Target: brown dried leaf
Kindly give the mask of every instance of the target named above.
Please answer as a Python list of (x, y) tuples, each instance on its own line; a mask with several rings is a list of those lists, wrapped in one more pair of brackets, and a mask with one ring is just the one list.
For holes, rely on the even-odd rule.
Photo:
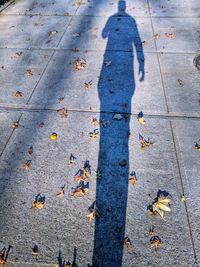
[(12, 95), (14, 97), (22, 97), (23, 95), (23, 93), (19, 91), (15, 91), (17, 92), (13, 92)]
[(99, 125), (98, 119), (94, 117), (92, 119), (92, 125), (97, 126)]
[(33, 249), (32, 247), (32, 254), (33, 256), (37, 256), (39, 252), (38, 246), (37, 245), (34, 245)]
[(96, 202), (95, 202), (89, 207), (88, 212), (86, 216), (89, 221), (90, 222), (96, 218), (98, 216), (100, 216), (100, 212), (96, 205)]
[(129, 183), (130, 184), (135, 185), (137, 183), (137, 179), (135, 171), (130, 174), (131, 176), (128, 181)]
[(173, 39), (175, 37), (174, 33), (170, 33), (172, 32), (168, 33), (165, 33), (165, 36), (170, 39)]
[(88, 82), (85, 82), (84, 85), (85, 89), (87, 89), (87, 90), (91, 88), (92, 84), (92, 80)]
[(133, 246), (129, 238), (127, 237), (125, 237), (123, 241), (123, 243), (127, 248), (129, 252), (132, 252), (133, 248)]
[(28, 154), (31, 155), (33, 154), (33, 147), (31, 146), (28, 150)]
[(154, 144), (155, 143), (151, 140), (150, 140), (149, 136), (147, 140), (140, 134), (139, 135), (139, 141), (141, 145), (141, 149), (148, 148)]
[(152, 248), (156, 251), (161, 247), (162, 243), (161, 238), (160, 240), (159, 236), (153, 235), (155, 236), (152, 236), (150, 240), (151, 245), (151, 249)]
[(45, 201), (45, 196), (43, 194), (39, 194), (35, 197), (35, 201), (32, 203), (32, 207), (30, 208), (41, 209), (44, 207)]
[(65, 118), (63, 117), (67, 118), (68, 117), (68, 113), (67, 109), (63, 108), (62, 109), (58, 109), (57, 111), (59, 115), (61, 115), (62, 118)]
[(99, 133), (98, 129), (95, 129), (91, 132), (89, 132), (89, 137), (92, 139), (97, 139), (97, 138), (99, 134)]
[(179, 85), (182, 87), (184, 86), (184, 84), (182, 80), (180, 79), (177, 80)]
[(48, 34), (50, 36), (54, 35), (58, 33), (57, 29), (56, 31), (49, 31)]
[(86, 66), (86, 60), (84, 59), (76, 59), (78, 60), (74, 61), (75, 70), (80, 71), (78, 70), (83, 70)]
[(22, 167), (23, 170), (29, 170), (31, 166), (31, 160), (29, 160), (23, 164)]
[(14, 129), (20, 127), (20, 126), (19, 122), (13, 122), (11, 127)]
[(160, 34), (154, 34), (153, 36), (154, 40), (157, 40), (161, 37)]
[(195, 146), (196, 149), (200, 151), (200, 144), (196, 143)]
[(60, 192), (57, 193), (56, 196), (61, 197), (63, 197), (65, 195), (65, 191), (64, 190), (65, 186), (66, 185), (62, 186)]
[(77, 187), (77, 189), (76, 187), (72, 193), (72, 196), (76, 198), (77, 197), (81, 197), (87, 194), (88, 193), (88, 189), (81, 187)]
[(27, 76), (29, 77), (33, 76), (32, 70), (31, 69), (27, 69), (26, 72)]

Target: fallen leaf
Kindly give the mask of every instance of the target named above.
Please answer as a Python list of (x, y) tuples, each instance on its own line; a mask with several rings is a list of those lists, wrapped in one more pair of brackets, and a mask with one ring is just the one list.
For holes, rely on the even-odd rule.
[(33, 147), (31, 146), (28, 150), (28, 154), (31, 155), (33, 154)]
[(184, 194), (180, 196), (180, 202), (185, 202), (186, 200), (185, 195)]
[(17, 92), (13, 92), (12, 95), (14, 97), (22, 97), (23, 95), (23, 93), (19, 91), (15, 91)]
[(20, 126), (19, 122), (13, 122), (11, 127), (14, 129), (20, 127)]
[(64, 97), (61, 97), (57, 99), (59, 100), (57, 101), (62, 102), (64, 99)]
[(35, 200), (32, 205), (32, 208), (38, 209), (42, 209), (44, 207), (45, 201), (45, 196), (42, 194), (38, 194), (35, 198)]
[(141, 145), (141, 149), (143, 149), (151, 146), (155, 143), (151, 140), (150, 140), (149, 136), (147, 140), (140, 134), (139, 135), (139, 141)]
[(26, 72), (28, 77), (34, 76), (33, 75), (32, 70), (31, 69), (27, 69)]
[(71, 165), (75, 163), (76, 158), (71, 152), (70, 157), (68, 161), (68, 166), (71, 167)]
[(145, 40), (141, 42), (141, 46), (142, 44), (143, 46), (147, 44), (147, 40), (146, 42)]
[(88, 212), (86, 216), (89, 221), (90, 222), (96, 218), (98, 216), (100, 216), (100, 212), (96, 205), (96, 201), (94, 201), (92, 205), (88, 208)]
[(173, 39), (175, 37), (174, 33), (165, 33), (165, 36), (170, 39)]
[(153, 236), (152, 236), (150, 240), (151, 245), (151, 249), (152, 248), (156, 251), (161, 247), (162, 243), (161, 238), (160, 240), (159, 236), (155, 236), (157, 235)]
[(29, 160), (23, 164), (22, 167), (23, 170), (29, 170), (31, 166), (31, 160)]
[(44, 125), (44, 123), (42, 122), (36, 125), (40, 128), (42, 128)]
[(72, 48), (71, 51), (74, 52), (79, 52), (79, 49), (77, 48)]
[(200, 144), (196, 143), (195, 146), (196, 149), (200, 151)]
[(37, 256), (39, 252), (38, 245), (37, 247), (36, 243), (32, 249), (32, 254), (33, 256)]
[(100, 126), (105, 128), (110, 125), (110, 121), (102, 120), (100, 120)]
[(99, 125), (98, 119), (94, 117), (92, 119), (92, 125), (97, 126)]
[(85, 82), (84, 85), (85, 89), (87, 89), (87, 90), (91, 88), (92, 84), (92, 80), (88, 82)]
[(66, 185), (62, 186), (60, 192), (57, 193), (56, 196), (61, 197), (63, 197), (65, 195), (65, 191), (64, 190), (65, 186)]
[(160, 38), (160, 34), (154, 34), (153, 37), (156, 41), (157, 40)]
[(179, 85), (182, 87), (184, 86), (184, 84), (182, 80), (180, 79), (177, 80)]
[(83, 185), (81, 184), (73, 190), (72, 195), (72, 196), (76, 198), (76, 197), (80, 197), (85, 196), (88, 192), (90, 190)]
[(136, 174), (135, 171), (130, 174), (131, 176), (128, 181), (129, 183), (130, 184), (135, 185), (137, 182)]
[(89, 161), (87, 161), (89, 160), (85, 161), (83, 168), (78, 170), (79, 171), (75, 174), (74, 179), (75, 181), (79, 182), (83, 182), (87, 180), (91, 175), (91, 167)]
[(16, 52), (17, 57), (18, 56), (20, 56), (24, 53), (22, 52)]
[(137, 120), (142, 124), (144, 125), (146, 122), (143, 116), (143, 112), (139, 112), (137, 116)]
[(5, 265), (6, 261), (6, 248), (4, 247), (0, 252), (0, 266), (1, 266)]
[(50, 139), (53, 140), (57, 140), (57, 133), (53, 132), (50, 136)]
[(84, 59), (76, 59), (78, 60), (74, 61), (75, 70), (80, 71), (78, 70), (83, 70), (86, 66), (86, 60)]
[(66, 263), (65, 264), (65, 260), (62, 266), (65, 267), (72, 267), (72, 265), (69, 261)]
[(97, 138), (99, 134), (99, 130), (97, 129), (95, 129), (91, 132), (89, 132), (89, 137), (92, 139), (97, 139)]
[(81, 36), (81, 34), (76, 32), (77, 33), (73, 33), (73, 37), (76, 38)]
[(154, 226), (150, 225), (152, 226), (150, 227), (148, 235), (151, 237), (155, 236), (156, 234), (154, 231)]
[(54, 35), (58, 33), (58, 31), (49, 31), (48, 34), (50, 36)]
[(133, 248), (133, 246), (129, 238), (127, 237), (125, 237), (123, 241), (123, 243), (127, 248), (129, 252), (132, 252)]
[(158, 197), (157, 197), (155, 201), (152, 203), (152, 207), (153, 213), (157, 212), (163, 219), (165, 212), (170, 212), (171, 210), (170, 206), (169, 206), (171, 202), (171, 199), (168, 197), (160, 196)]
[(57, 111), (59, 115), (61, 115), (62, 118), (65, 118), (63, 117), (67, 118), (68, 117), (68, 113), (67, 109), (63, 108), (62, 109), (58, 109)]

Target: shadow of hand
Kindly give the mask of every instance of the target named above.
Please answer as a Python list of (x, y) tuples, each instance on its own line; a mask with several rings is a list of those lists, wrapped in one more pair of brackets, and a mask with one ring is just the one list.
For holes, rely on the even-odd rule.
[(139, 77), (139, 81), (142, 82), (144, 81), (145, 74), (144, 70), (144, 66), (141, 66), (140, 64), (138, 73)]

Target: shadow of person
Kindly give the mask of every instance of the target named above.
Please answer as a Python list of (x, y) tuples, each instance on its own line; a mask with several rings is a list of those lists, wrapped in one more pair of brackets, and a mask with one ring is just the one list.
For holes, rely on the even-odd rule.
[[(96, 218), (95, 224), (94, 245), (92, 267), (118, 267), (122, 266), (123, 246), (123, 240), (125, 235), (126, 212), (128, 188), (129, 166), (129, 150), (128, 145), (130, 113), (131, 113), (131, 100), (135, 90), (134, 65), (134, 51), (138, 62), (139, 70), (138, 72), (140, 81), (144, 81), (144, 56), (141, 41), (135, 20), (131, 16), (126, 13), (126, 1), (119, 1), (118, 6), (118, 12), (109, 18), (102, 32), (102, 37), (107, 39), (107, 45), (104, 55), (104, 59), (98, 84), (98, 91), (100, 102), (100, 141), (99, 146), (98, 169), (102, 174), (102, 178), (97, 178), (96, 193), (96, 203), (101, 213), (100, 217)], [(112, 112), (122, 114), (122, 119), (118, 120), (113, 118)], [(109, 120), (111, 124), (106, 124)]]

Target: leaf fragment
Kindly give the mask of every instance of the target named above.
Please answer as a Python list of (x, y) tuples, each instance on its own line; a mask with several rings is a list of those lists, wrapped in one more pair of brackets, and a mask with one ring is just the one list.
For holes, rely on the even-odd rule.
[(200, 144), (196, 143), (195, 144), (195, 148), (200, 151)]
[(31, 69), (28, 69), (27, 68), (26, 73), (28, 77), (32, 77), (33, 75), (33, 74)]
[(96, 201), (95, 200), (89, 208), (88, 207), (88, 212), (86, 216), (89, 221), (90, 222), (96, 218), (96, 217), (100, 216), (100, 212), (96, 205)]
[(32, 249), (32, 254), (33, 256), (37, 256), (39, 252), (39, 249), (37, 245), (35, 244)]
[(91, 88), (92, 84), (92, 80), (89, 81), (84, 83), (85, 90), (86, 88), (87, 90)]
[(42, 209), (44, 207), (45, 201), (45, 196), (43, 194), (39, 193), (35, 198), (34, 202), (32, 203), (32, 207), (30, 208), (38, 209)]
[(148, 136), (148, 139), (145, 139), (140, 133), (139, 136), (139, 141), (141, 145), (141, 149), (148, 148), (154, 144), (154, 143)]
[(14, 122), (13, 122), (11, 126), (13, 129), (20, 127), (20, 125), (18, 121)]
[(63, 108), (59, 109), (57, 111), (59, 115), (61, 115), (62, 118), (67, 118), (68, 117), (68, 113), (67, 109)]
[(82, 197), (86, 195), (86, 193), (87, 195), (89, 191), (88, 184), (89, 184), (88, 182), (85, 186), (84, 182), (81, 182), (72, 192), (72, 196), (76, 198), (77, 197)]
[(156, 40), (160, 39), (161, 35), (160, 37), (160, 34), (157, 33), (153, 35), (154, 40)]
[(130, 237), (125, 237), (123, 241), (123, 243), (127, 248), (129, 252), (132, 252), (133, 248), (133, 246), (130, 239), (128, 238)]
[(165, 33), (165, 36), (170, 39), (173, 39), (175, 37), (174, 33), (170, 32), (169, 33)]
[(156, 251), (161, 247), (162, 243), (162, 242), (159, 236), (155, 235), (156, 236), (152, 236), (150, 239), (151, 248), (152, 248)]
[(30, 148), (28, 150), (28, 154), (31, 155), (33, 154), (33, 147), (31, 145)]
[(29, 170), (31, 166), (31, 160), (27, 160), (22, 166), (22, 169), (25, 170)]
[(19, 91), (15, 91), (17, 92), (13, 92), (12, 95), (12, 96), (17, 98), (18, 97), (22, 97), (23, 95), (23, 93)]
[(146, 122), (143, 116), (143, 112), (142, 111), (138, 113), (137, 118), (137, 119), (139, 122), (140, 123), (144, 125)]
[(184, 84), (183, 81), (180, 79), (177, 80), (177, 81), (181, 88), (182, 86), (183, 88)]
[(76, 59), (78, 60), (74, 61), (74, 64), (75, 70), (80, 71), (78, 70), (83, 70), (86, 66), (86, 60), (84, 59)]
[(129, 184), (135, 185), (137, 183), (137, 179), (135, 171), (134, 171), (132, 172), (131, 172), (129, 180), (128, 179)]
[(66, 185), (62, 186), (60, 191), (56, 194), (56, 196), (61, 197), (63, 197), (65, 195), (65, 191), (64, 190), (65, 186)]
[(99, 134), (99, 130), (97, 129), (95, 129), (91, 132), (89, 132), (89, 137), (92, 139), (97, 139), (97, 138)]
[(59, 32), (56, 30), (54, 31), (49, 31), (48, 34), (50, 36), (57, 34)]

